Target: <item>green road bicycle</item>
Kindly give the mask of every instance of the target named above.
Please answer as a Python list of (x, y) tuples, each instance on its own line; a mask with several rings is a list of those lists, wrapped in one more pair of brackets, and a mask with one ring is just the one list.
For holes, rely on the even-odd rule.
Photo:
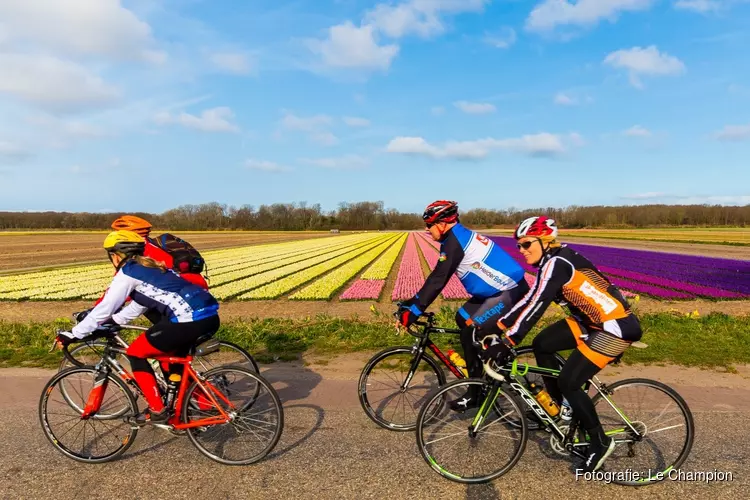
[[(525, 450), (529, 432), (526, 415), (530, 409), (542, 427), (550, 434), (549, 443), (553, 451), (563, 456), (584, 458), (588, 447), (588, 437), (575, 418), (568, 422), (551, 417), (537, 401), (528, 388), (527, 378), (532, 375), (558, 378), (560, 371), (522, 364), (515, 358), (502, 366), (485, 362), (485, 377), (459, 380), (439, 388), (431, 394), (418, 415), (416, 436), (418, 447), (423, 457), (432, 468), (444, 477), (460, 483), (484, 483), (500, 477), (515, 466)], [(685, 401), (675, 390), (660, 382), (641, 378), (622, 380), (607, 384), (595, 376), (583, 386), (587, 392), (593, 389), (594, 395), (592, 399), (606, 434), (614, 438), (617, 446), (602, 468), (614, 483), (638, 486), (658, 482), (683, 464), (691, 450), (695, 433), (693, 417)], [(470, 386), (479, 386), (484, 399), (480, 406), (462, 413), (453, 412), (445, 403), (466, 393)]]

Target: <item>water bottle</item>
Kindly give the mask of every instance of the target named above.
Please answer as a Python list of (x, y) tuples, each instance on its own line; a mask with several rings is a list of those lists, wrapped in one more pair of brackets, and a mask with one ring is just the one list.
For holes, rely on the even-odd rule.
[(174, 373), (169, 376), (165, 398), (165, 407), (170, 408), (178, 389), (179, 385), (181, 381), (181, 374)]
[(447, 353), (451, 362), (455, 364), (458, 368), (464, 375), (466, 377), (468, 377), (468, 371), (466, 368), (466, 362), (458, 353), (451, 349), (448, 349)]
[(537, 401), (544, 409), (549, 415), (553, 417), (557, 416), (560, 410), (557, 404), (554, 400), (545, 389), (543, 389), (535, 384), (531, 382), (530, 386), (532, 393), (535, 397)]
[(560, 416), (562, 420), (567, 422), (572, 420), (572, 409), (568, 400), (564, 397), (562, 404), (560, 412)]

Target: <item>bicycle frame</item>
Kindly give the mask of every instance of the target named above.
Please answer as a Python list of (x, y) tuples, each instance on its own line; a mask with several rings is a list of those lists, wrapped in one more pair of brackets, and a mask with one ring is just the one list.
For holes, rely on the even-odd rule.
[[(175, 411), (168, 423), (176, 430), (227, 423), (233, 419), (233, 415), (226, 412), (214, 396), (218, 396), (224, 403), (233, 408), (232, 404), (225, 396), (193, 369), (192, 364), (193, 356), (189, 355), (185, 357), (167, 356), (158, 356), (151, 358), (157, 361), (183, 365), (183, 374), (177, 396), (171, 404)], [(180, 422), (183, 401), (185, 393), (189, 385), (190, 380), (195, 380), (202, 392), (219, 412), (220, 416), (210, 417), (185, 423)], [(117, 339), (110, 339), (105, 347), (102, 359), (94, 368), (99, 372), (103, 372), (108, 376), (111, 369), (129, 385), (134, 386), (138, 392), (142, 393), (132, 374), (125, 370), (111, 353), (125, 354), (125, 349), (109, 344)], [(100, 405), (102, 401), (101, 386), (95, 386), (89, 399)], [(94, 414), (100, 409), (96, 407), (89, 407), (86, 412)]]
[[(560, 428), (557, 424), (538, 402), (534, 396), (518, 379), (530, 373), (557, 378), (561, 371), (525, 364), (520, 372), (517, 360), (513, 360), (512, 364), (503, 366), (496, 371), (491, 367), (489, 362), (484, 364), (485, 373), (493, 380), (490, 390), (473, 420), (470, 429), (473, 437), (477, 434), (480, 427), (493, 407), (500, 392), (502, 384), (507, 384), (537, 416), (543, 423), (547, 430), (555, 434), (565, 448), (570, 452), (581, 458), (585, 458), (584, 454), (576, 450), (576, 448), (588, 446), (587, 442), (576, 442), (575, 435), (578, 430), (579, 422), (574, 419), (566, 430)], [(606, 385), (595, 376), (584, 384), (584, 390), (588, 390), (591, 385), (595, 388), (623, 420), (634, 435), (634, 439), (625, 439), (615, 440), (617, 444), (641, 440), (642, 436), (632, 423), (610, 398)], [(621, 434), (626, 428), (606, 431), (607, 435)]]
[(409, 372), (400, 389), (405, 390), (409, 385), (427, 348), (459, 379), (467, 378), (461, 371), (439, 348), (431, 339), (430, 335), (434, 333), (453, 334), (460, 334), (462, 330), (456, 329), (437, 328), (433, 326), (433, 314), (427, 314), (428, 323), (422, 323), (419, 322), (414, 324), (424, 327), (421, 334), (414, 333), (409, 328), (407, 331), (416, 338), (412, 351), (415, 355)]

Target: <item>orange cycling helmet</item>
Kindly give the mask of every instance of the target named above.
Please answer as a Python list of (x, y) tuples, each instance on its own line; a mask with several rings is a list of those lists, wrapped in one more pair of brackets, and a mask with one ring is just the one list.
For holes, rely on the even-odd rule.
[(124, 215), (115, 220), (110, 227), (116, 231), (125, 230), (134, 232), (144, 238), (148, 236), (151, 230), (152, 226), (149, 222), (139, 217), (131, 215)]

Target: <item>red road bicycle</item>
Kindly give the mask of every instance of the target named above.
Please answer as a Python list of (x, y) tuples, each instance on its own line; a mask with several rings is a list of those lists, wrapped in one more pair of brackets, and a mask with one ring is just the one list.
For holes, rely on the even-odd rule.
[[(184, 365), (179, 386), (163, 395), (165, 404), (173, 413), (167, 424), (151, 424), (178, 433), (185, 433), (200, 452), (213, 460), (226, 465), (247, 465), (261, 460), (276, 446), (283, 429), (283, 409), (276, 391), (262, 376), (238, 365), (224, 365), (199, 374), (192, 366), (195, 346), (186, 357), (170, 356), (155, 357), (156, 361)], [(70, 458), (87, 463), (100, 463), (110, 461), (122, 455), (133, 443), (140, 427), (129, 422), (139, 411), (134, 392), (141, 392), (133, 377), (116, 359), (125, 352), (115, 338), (115, 332), (111, 329), (95, 333), (96, 337), (106, 339), (101, 360), (94, 366), (73, 367), (59, 372), (46, 384), (39, 402), (39, 416), (44, 433), (54, 447)], [(196, 340), (196, 346), (207, 339)]]

